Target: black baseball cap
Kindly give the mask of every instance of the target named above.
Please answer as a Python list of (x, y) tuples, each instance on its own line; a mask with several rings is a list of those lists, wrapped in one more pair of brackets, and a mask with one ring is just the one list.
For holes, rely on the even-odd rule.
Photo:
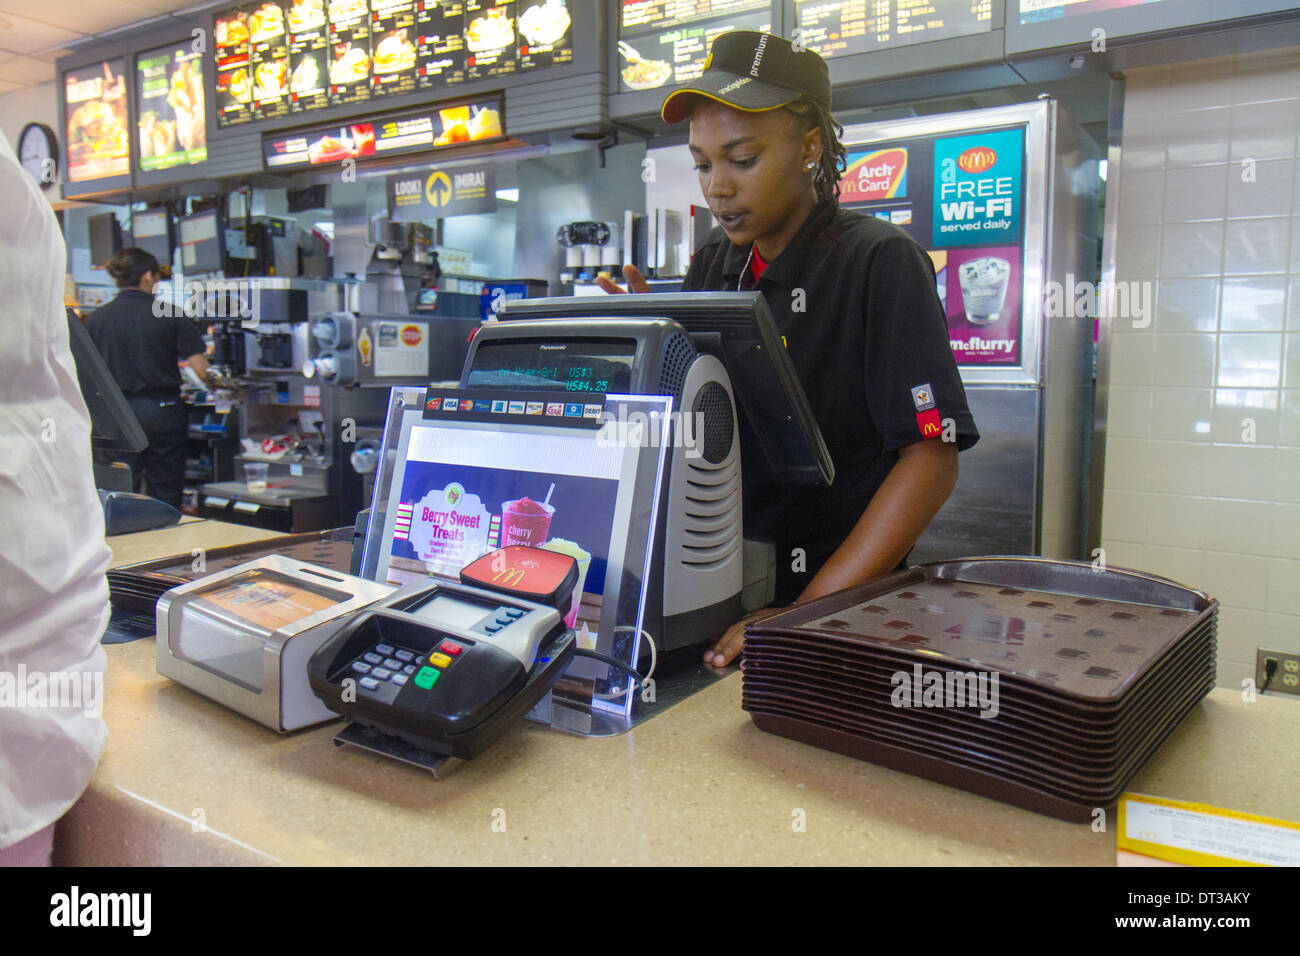
[(676, 123), (686, 119), (692, 96), (702, 96), (746, 112), (763, 112), (784, 106), (801, 97), (805, 97), (829, 109), (831, 93), (828, 66), (818, 54), (810, 50), (795, 50), (790, 41), (773, 34), (748, 31), (737, 31), (720, 35), (714, 40), (702, 76), (670, 92), (661, 105), (661, 116), (667, 123)]

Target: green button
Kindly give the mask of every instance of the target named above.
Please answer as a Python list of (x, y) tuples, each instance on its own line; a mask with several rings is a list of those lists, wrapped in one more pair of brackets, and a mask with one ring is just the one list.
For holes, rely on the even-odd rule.
[(440, 672), (433, 668), (427, 666), (420, 669), (416, 674), (414, 679), (417, 686), (424, 689), (431, 689), (438, 679)]

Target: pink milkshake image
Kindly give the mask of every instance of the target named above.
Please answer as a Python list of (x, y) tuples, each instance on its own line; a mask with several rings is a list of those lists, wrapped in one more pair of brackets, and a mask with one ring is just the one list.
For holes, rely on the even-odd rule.
[(548, 540), (550, 524), (555, 511), (554, 507), (544, 502), (538, 502), (526, 496), (522, 498), (502, 503), (502, 547), (516, 545), (539, 547)]

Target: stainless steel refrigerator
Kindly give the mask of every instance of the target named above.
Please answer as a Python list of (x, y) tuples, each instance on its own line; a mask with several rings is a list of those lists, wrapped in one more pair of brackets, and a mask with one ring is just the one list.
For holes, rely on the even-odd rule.
[(1096, 282), (1099, 205), (1098, 147), (1051, 98), (1028, 104), (847, 126), (848, 168), (841, 186), (841, 204), (893, 222), (914, 236), (930, 253), (948, 318), (950, 339), (981, 439), (960, 457), (960, 476), (953, 494), (911, 553), (911, 563), (978, 554), (1021, 554), (1068, 558), (1088, 558), (1086, 541), (1094, 329), (1086, 284)]

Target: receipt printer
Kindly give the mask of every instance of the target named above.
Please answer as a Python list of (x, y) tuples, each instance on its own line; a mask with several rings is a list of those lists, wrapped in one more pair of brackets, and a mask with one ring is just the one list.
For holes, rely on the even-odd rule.
[(336, 718), (312, 693), (307, 678), (307, 661), (356, 611), (394, 592), (395, 588), (273, 554), (166, 591), (156, 606), (156, 671), (275, 730), (285, 732)]

